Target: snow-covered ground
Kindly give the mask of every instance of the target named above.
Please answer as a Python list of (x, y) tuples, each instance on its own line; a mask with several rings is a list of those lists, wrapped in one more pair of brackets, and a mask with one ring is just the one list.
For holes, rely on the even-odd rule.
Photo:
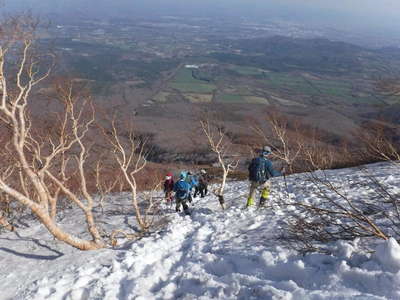
[[(288, 212), (277, 205), (260, 210), (244, 208), (248, 186), (247, 182), (230, 182), (227, 189), (227, 210), (222, 212), (215, 197), (209, 196), (203, 199), (195, 199), (192, 209), (192, 216), (184, 216), (176, 213), (168, 207), (163, 208), (169, 221), (165, 228), (138, 241), (127, 243), (117, 249), (82, 252), (54, 241), (41, 226), (30, 220), (20, 229), (18, 235), (14, 233), (4, 233), (0, 235), (0, 299), (73, 300), (96, 299), (306, 299), (400, 299), (400, 247), (394, 239), (387, 241), (370, 241), (373, 252), (367, 251), (360, 240), (335, 242), (330, 246), (331, 254), (310, 253), (303, 256), (290, 249), (284, 247), (276, 237)], [(121, 210), (115, 209), (102, 217), (101, 222), (127, 228), (134, 223), (133, 215), (126, 216), (122, 213), (128, 204), (123, 195), (116, 195), (113, 200)], [(313, 190), (301, 175), (287, 177), (290, 195), (297, 201), (312, 201), (315, 196)], [(390, 187), (395, 193), (400, 191), (399, 183), (400, 169), (390, 164), (377, 164), (370, 167), (380, 180)], [(362, 174), (353, 169), (328, 172), (338, 180), (347, 180), (361, 178)], [(272, 200), (286, 196), (287, 190), (281, 178), (274, 178)], [(74, 211), (70, 210), (61, 222), (66, 226), (76, 227), (79, 222)], [(369, 194), (356, 186), (351, 193), (365, 197)]]

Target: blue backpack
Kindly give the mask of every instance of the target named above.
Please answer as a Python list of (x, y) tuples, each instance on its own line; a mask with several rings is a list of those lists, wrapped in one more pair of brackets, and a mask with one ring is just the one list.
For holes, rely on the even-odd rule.
[(191, 181), (191, 185), (195, 187), (197, 187), (199, 184), (199, 180), (197, 175), (192, 175)]
[(178, 199), (182, 200), (187, 198), (189, 194), (190, 185), (186, 182), (183, 180), (179, 180), (179, 181), (175, 183), (174, 190)]
[(262, 157), (256, 157), (258, 158), (254, 158), (249, 166), (248, 171), (249, 169), (249, 180), (254, 182), (263, 183), (267, 181), (272, 175), (269, 173), (268, 168), (269, 161), (266, 159)]

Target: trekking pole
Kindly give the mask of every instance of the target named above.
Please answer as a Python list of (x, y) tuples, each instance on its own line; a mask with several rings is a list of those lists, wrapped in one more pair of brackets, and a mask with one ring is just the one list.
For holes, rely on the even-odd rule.
[[(285, 188), (286, 196), (289, 201), (289, 193), (287, 181), (286, 176), (286, 168), (284, 168), (283, 173)], [(288, 166), (291, 166), (289, 165), (291, 164), (287, 163)]]

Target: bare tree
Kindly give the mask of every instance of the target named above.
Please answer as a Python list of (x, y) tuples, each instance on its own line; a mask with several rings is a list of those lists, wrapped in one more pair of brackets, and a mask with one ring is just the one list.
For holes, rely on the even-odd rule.
[[(308, 173), (304, 173), (304, 180), (308, 182), (307, 188), (312, 189), (316, 199), (306, 202), (293, 200), (289, 198), (281, 199), (281, 206), (297, 207), (296, 213), (285, 219), (287, 225), (282, 237), (300, 251), (326, 251), (326, 244), (331, 241), (342, 240), (351, 240), (357, 238), (374, 238), (387, 239), (391, 236), (400, 237), (400, 202), (397, 195), (387, 186), (381, 182), (365, 167), (358, 167), (357, 171), (363, 174), (350, 179), (344, 179), (329, 175), (324, 170), (334, 167), (342, 158), (348, 163), (354, 159), (343, 144), (336, 152), (345, 157), (339, 158), (335, 156), (335, 151), (328, 147), (321, 144), (315, 139), (309, 139), (303, 145), (299, 158), (310, 166)], [(363, 134), (358, 136), (358, 142), (366, 156), (381, 160), (393, 161), (397, 167), (398, 152), (397, 146), (380, 131), (364, 129)], [(359, 193), (355, 192), (363, 189), (368, 190), (368, 196), (359, 197)]]
[(306, 172), (315, 170), (356, 165), (359, 160), (351, 150), (349, 146), (349, 142), (346, 138), (342, 138), (331, 143), (332, 136), (322, 130), (305, 124), (299, 119), (295, 118), (291, 118), (275, 108), (267, 112), (266, 124), (262, 125), (255, 123), (251, 124), (253, 131), (268, 145), (274, 148), (273, 157), (278, 160), (284, 163), (287, 173)]
[(400, 161), (400, 127), (392, 124), (390, 126), (381, 122), (370, 122), (369, 124), (357, 132), (355, 132), (355, 136), (359, 142), (361, 148), (358, 154), (367, 160), (376, 161), (389, 161), (396, 162)]
[(375, 188), (369, 197), (358, 197), (357, 193), (351, 192), (351, 189), (367, 189), (375, 184), (369, 179), (365, 178), (361, 182), (353, 183), (350, 187), (343, 182), (336, 182), (337, 178), (332, 178), (322, 171), (317, 172), (319, 173), (310, 172), (307, 177), (315, 196), (314, 202), (297, 202), (290, 200), (286, 200), (285, 204), (297, 207), (296, 213), (285, 219), (286, 224), (284, 238), (290, 241), (301, 251), (322, 251), (328, 242), (339, 240), (352, 240), (356, 238), (374, 237), (383, 239), (387, 239), (391, 234), (400, 232), (395, 224), (399, 221), (398, 217), (391, 213), (393, 207), (389, 204), (379, 200), (379, 194)]
[(156, 182), (155, 186), (147, 196), (145, 200), (140, 203), (138, 195), (138, 186), (136, 176), (146, 167), (147, 163), (146, 158), (148, 154), (146, 150), (146, 141), (142, 139), (138, 139), (135, 135), (132, 123), (126, 126), (130, 129), (124, 134), (122, 134), (117, 123), (114, 118), (111, 122), (111, 129), (107, 130), (103, 128), (104, 135), (112, 147), (112, 155), (115, 159), (121, 172), (124, 183), (126, 183), (131, 196), (131, 200), (134, 210), (137, 222), (142, 232), (147, 232), (154, 222), (154, 213), (158, 208), (159, 203), (155, 200), (154, 193), (160, 187), (160, 182)]
[[(105, 179), (104, 173), (106, 169), (104, 161), (107, 159), (102, 154), (96, 164), (95, 174), (96, 180), (96, 188), (98, 195), (98, 201), (102, 214), (104, 214), (105, 205), (105, 201), (107, 197), (111, 193), (116, 190), (121, 191), (123, 190), (123, 182), (120, 172), (116, 174), (109, 174)], [(112, 168), (109, 164), (107, 168)]]
[(222, 181), (220, 187), (213, 193), (217, 196), (222, 209), (225, 209), (224, 190), (226, 185), (226, 181), (228, 176), (231, 171), (237, 168), (239, 161), (230, 151), (232, 144), (227, 135), (224, 127), (216, 122), (213, 122), (208, 119), (200, 120), (201, 128), (206, 137), (211, 151), (214, 152), (217, 157), (218, 163), (222, 171)]
[[(40, 60), (40, 52), (35, 52), (35, 31), (38, 23), (27, 15), (10, 19), (0, 25), (0, 138), (4, 146), (0, 151), (0, 157), (3, 163), (0, 167), (0, 206), (5, 208), (0, 211), (7, 211), (11, 203), (16, 203), (30, 210), (55, 238), (79, 249), (86, 250), (97, 249), (108, 246), (104, 238), (108, 236), (96, 223), (93, 210), (98, 204), (103, 212), (106, 194), (112, 191), (122, 191), (128, 189), (131, 193), (136, 219), (142, 233), (148, 231), (155, 221), (160, 200), (155, 195), (158, 185), (149, 193), (138, 196), (138, 186), (135, 176), (147, 166), (146, 158), (152, 147), (146, 147), (146, 140), (141, 136), (135, 136), (133, 131), (119, 132), (115, 122), (110, 123), (111, 128), (105, 136), (109, 146), (96, 144), (102, 136), (95, 135), (95, 110), (90, 92), (80, 82), (63, 79), (55, 82), (51, 98), (58, 101), (50, 101), (52, 112), (46, 116), (46, 121), (40, 120), (31, 112), (34, 102), (38, 98), (35, 92), (39, 86), (47, 83), (52, 67), (50, 60)], [(69, 203), (79, 208), (82, 212), (90, 238), (84, 239), (62, 229), (57, 222), (58, 210), (63, 207), (64, 203)], [(116, 176), (106, 179), (106, 161), (119, 167), (112, 169)], [(13, 229), (7, 220), (8, 215), (0, 212), (0, 226)], [(99, 153), (99, 149), (107, 155), (107, 159)]]
[[(55, 238), (79, 249), (86, 250), (102, 248), (105, 244), (96, 225), (92, 211), (94, 200), (88, 190), (85, 168), (91, 147), (84, 142), (90, 128), (94, 121), (94, 110), (89, 96), (76, 93), (72, 84), (65, 86), (58, 86), (58, 99), (62, 106), (62, 112), (57, 115), (57, 127), (52, 134), (41, 133), (34, 129), (34, 121), (30, 113), (30, 106), (33, 99), (33, 90), (49, 76), (51, 68), (44, 72), (40, 70), (40, 62), (34, 52), (35, 32), (38, 22), (28, 16), (9, 18), (0, 25), (0, 85), (1, 89), (0, 116), (0, 122), (11, 130), (10, 140), (6, 144), (4, 148), (9, 154), (13, 155), (12, 162), (0, 175), (0, 191), (7, 195), (13, 200), (30, 209), (33, 213)], [(58, 199), (65, 197), (82, 210), (87, 225), (87, 229), (91, 236), (91, 240), (82, 239), (68, 233), (58, 226), (56, 219)], [(76, 170), (76, 175), (79, 179), (79, 194), (69, 186), (67, 169)]]
[[(16, 209), (12, 209), (11, 204), (11, 200), (10, 196), (6, 193), (4, 193), (0, 192), (0, 228), (2, 227), (10, 231), (14, 231), (14, 226), (10, 223), (8, 219)], [(0, 157), (4, 159), (2, 160), (3, 164), (3, 167), (0, 167), (0, 174), (3, 174), (3, 177), (8, 179), (12, 174), (12, 172), (8, 172), (5, 170), (9, 169), (9, 164), (5, 159), (7, 158), (3, 155)]]
[[(124, 239), (130, 240), (134, 240), (144, 236), (150, 233), (150, 229), (154, 230), (159, 228), (166, 224), (167, 220), (162, 214), (160, 210), (160, 206), (163, 199), (163, 197), (157, 197), (160, 185), (158, 184), (148, 191), (142, 192), (140, 196), (136, 195), (136, 199), (134, 199), (134, 195), (131, 186), (130, 189), (131, 197), (131, 201), (136, 203), (139, 211), (135, 211), (136, 219), (140, 227), (140, 231), (129, 232), (126, 230), (120, 229), (116, 229), (111, 233), (110, 238), (110, 242), (112, 246), (118, 246), (118, 238), (122, 237)], [(140, 225), (138, 215), (140, 216), (141, 223)]]
[(269, 134), (262, 126), (256, 124), (252, 124), (253, 131), (260, 137), (261, 137), (265, 144), (272, 146), (275, 150), (272, 154), (274, 158), (284, 162), (287, 166), (289, 172), (294, 172), (293, 168), (294, 164), (300, 157), (304, 148), (305, 140), (300, 131), (300, 123), (296, 120), (290, 122), (289, 118), (275, 109), (272, 109), (267, 112), (267, 124), (270, 130)]
[[(326, 251), (326, 244), (336, 240), (372, 237), (386, 239), (390, 236), (400, 237), (400, 230), (400, 203), (397, 195), (370, 173), (367, 168), (362, 168), (363, 176), (357, 176), (349, 182), (345, 179), (338, 178), (331, 176), (324, 170), (340, 166), (354, 165), (367, 158), (376, 160), (399, 161), (398, 146), (387, 132), (382, 127), (366, 128), (354, 138), (362, 151), (356, 151), (357, 147), (353, 144), (353, 150), (349, 149), (349, 144), (345, 141), (332, 145), (323, 142), (326, 137), (318, 130), (305, 126), (296, 120), (290, 120), (280, 112), (271, 111), (267, 119), (268, 131), (262, 126), (252, 126), (257, 135), (263, 138), (264, 142), (275, 148), (275, 157), (285, 162), (291, 167), (291, 171), (301, 170), (305, 174), (301, 177), (306, 182), (305, 186), (313, 191), (314, 199), (306, 201), (298, 201), (288, 196), (276, 202), (283, 207), (296, 208), (296, 213), (292, 214), (288, 211), (289, 217), (285, 219), (286, 225), (281, 237), (300, 251)], [(359, 197), (353, 189), (367, 189), (369, 193), (368, 197)], [(363, 155), (365, 158), (357, 158)]]

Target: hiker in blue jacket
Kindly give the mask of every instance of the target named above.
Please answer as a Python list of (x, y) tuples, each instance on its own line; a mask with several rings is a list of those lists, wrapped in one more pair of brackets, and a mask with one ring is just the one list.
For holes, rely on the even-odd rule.
[(176, 212), (180, 212), (181, 204), (186, 215), (190, 215), (189, 208), (186, 202), (187, 202), (190, 196), (190, 191), (191, 187), (189, 183), (187, 181), (186, 183), (187, 173), (185, 172), (181, 172), (180, 177), (180, 179), (175, 183), (174, 188), (176, 203)]
[(186, 173), (186, 177), (185, 180), (190, 186), (188, 200), (189, 203), (192, 203), (193, 197), (192, 195), (193, 189), (196, 189), (198, 185), (198, 181), (197, 176), (193, 174), (189, 171)]
[(194, 193), (193, 196), (194, 199), (197, 195), (199, 186), (199, 180), (198, 175), (194, 174), (190, 172), (189, 173), (189, 182), (191, 185), (191, 194)]
[(259, 152), (261, 152), (260, 156), (253, 159), (250, 164), (248, 168), (249, 172), (250, 188), (249, 194), (246, 206), (248, 207), (254, 205), (254, 201), (256, 194), (257, 190), (261, 190), (261, 194), (260, 199), (259, 206), (264, 206), (267, 199), (268, 199), (270, 192), (270, 185), (269, 178), (277, 176), (281, 176), (282, 174), (274, 169), (271, 161), (269, 158), (272, 153), (270, 146), (266, 146)]

